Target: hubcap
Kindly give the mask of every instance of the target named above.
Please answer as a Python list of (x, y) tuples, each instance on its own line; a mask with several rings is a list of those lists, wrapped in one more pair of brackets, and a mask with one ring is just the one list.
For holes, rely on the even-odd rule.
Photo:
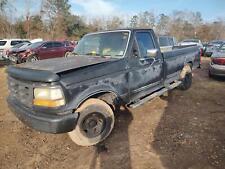
[(31, 62), (37, 61), (37, 58), (33, 57), (32, 59), (31, 57)]
[(104, 116), (100, 113), (97, 112), (90, 114), (85, 117), (82, 123), (82, 129), (85, 135), (90, 138), (93, 138), (98, 136), (104, 131), (105, 127), (106, 120)]

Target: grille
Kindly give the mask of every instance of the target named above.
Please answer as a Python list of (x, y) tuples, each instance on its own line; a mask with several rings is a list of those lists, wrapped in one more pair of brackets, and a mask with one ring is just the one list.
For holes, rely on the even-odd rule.
[(10, 95), (26, 106), (29, 107), (33, 106), (32, 105), (33, 95), (33, 89), (31, 84), (30, 86), (30, 84), (23, 81), (18, 80), (11, 77), (9, 77), (8, 80), (8, 86), (10, 93)]

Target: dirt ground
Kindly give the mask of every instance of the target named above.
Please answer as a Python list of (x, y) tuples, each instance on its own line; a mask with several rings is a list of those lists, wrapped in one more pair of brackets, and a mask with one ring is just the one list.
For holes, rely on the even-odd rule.
[(209, 79), (207, 73), (209, 59), (203, 59), (203, 68), (194, 71), (193, 87), (187, 91), (174, 90), (170, 92), (168, 97), (157, 98), (136, 109), (122, 110), (116, 116), (116, 123), (115, 128), (109, 138), (100, 145), (93, 147), (80, 147), (74, 144), (66, 134), (56, 135), (41, 133), (33, 130), (25, 126), (15, 118), (8, 108), (5, 100), (7, 95), (6, 76), (4, 72), (5, 68), (0, 68), (0, 168), (3, 169), (99, 169), (125, 169), (129, 168), (136, 169), (225, 169), (225, 79)]

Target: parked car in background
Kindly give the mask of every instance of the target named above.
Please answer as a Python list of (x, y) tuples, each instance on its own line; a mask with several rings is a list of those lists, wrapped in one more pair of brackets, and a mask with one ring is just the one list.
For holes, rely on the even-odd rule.
[(28, 46), (32, 44), (28, 42), (22, 42), (24, 43), (20, 43), (5, 51), (5, 55), (4, 53), (3, 58), (8, 59), (10, 59), (8, 58), (18, 54), (19, 53), (25, 51)]
[(204, 54), (204, 48), (202, 43), (201, 40), (197, 39), (186, 39), (178, 43), (179, 46), (190, 46), (195, 45), (199, 46), (201, 51), (199, 52), (201, 52), (201, 56), (205, 55)]
[(4, 39), (0, 40), (0, 60), (2, 60), (4, 55), (5, 55), (6, 50), (7, 50), (16, 45), (20, 43), (26, 42), (30, 42), (28, 40), (18, 39)]
[(160, 48), (162, 52), (171, 51), (172, 51), (173, 48), (176, 44), (176, 39), (174, 37), (168, 36), (159, 36), (158, 39), (158, 43), (159, 41)]
[(215, 76), (224, 76), (225, 78), (225, 43), (223, 43), (218, 49), (214, 51), (211, 57), (211, 60), (209, 68), (209, 75), (210, 77)]
[(205, 53), (209, 44), (208, 42), (204, 42), (202, 43), (203, 45), (203, 56), (205, 56)]
[(63, 42), (55, 41), (43, 41), (41, 42), (37, 42), (32, 44), (28, 47), (27, 47), (25, 51), (20, 53), (10, 60), (15, 63), (31, 62), (39, 60), (54, 58), (61, 57), (67, 57), (74, 49), (74, 47), (68, 46), (66, 46)]
[(63, 41), (63, 43), (64, 43), (66, 47), (73, 47), (73, 48), (77, 45), (75, 44), (71, 41)]
[(216, 40), (212, 41), (209, 43), (208, 44), (206, 47), (205, 56), (210, 57), (212, 56), (213, 52), (217, 50), (225, 41), (221, 40)]

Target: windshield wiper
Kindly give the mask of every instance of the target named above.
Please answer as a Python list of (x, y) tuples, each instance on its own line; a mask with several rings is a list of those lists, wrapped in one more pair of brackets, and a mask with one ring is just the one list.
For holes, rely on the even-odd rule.
[(123, 56), (121, 55), (101, 55), (101, 57), (108, 58), (118, 58)]
[(95, 53), (90, 52), (88, 53), (83, 54), (86, 55), (91, 55), (92, 56), (99, 55), (101, 54)]

